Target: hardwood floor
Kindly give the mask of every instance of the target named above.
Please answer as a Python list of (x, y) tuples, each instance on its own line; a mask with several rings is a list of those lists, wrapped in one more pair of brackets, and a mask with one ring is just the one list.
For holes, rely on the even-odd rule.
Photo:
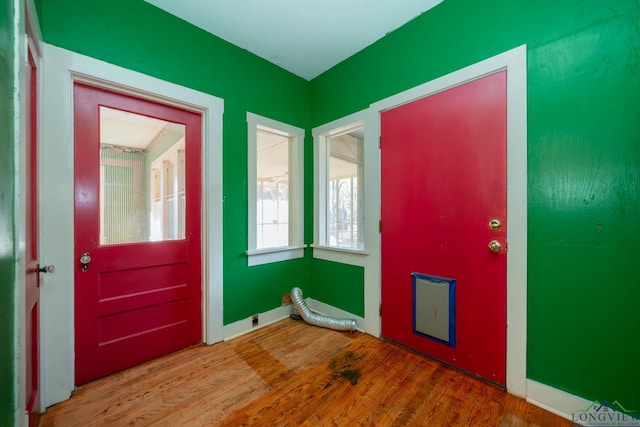
[(48, 409), (41, 419), (41, 426), (201, 426), (208, 425), (231, 426), (247, 425), (268, 426), (393, 426), (416, 425), (441, 426), (571, 426), (570, 422), (513, 396), (494, 386), (388, 342), (360, 333), (339, 332), (311, 326), (301, 321), (286, 319), (238, 338), (211, 346), (196, 346), (93, 382), (79, 388), (69, 400)]

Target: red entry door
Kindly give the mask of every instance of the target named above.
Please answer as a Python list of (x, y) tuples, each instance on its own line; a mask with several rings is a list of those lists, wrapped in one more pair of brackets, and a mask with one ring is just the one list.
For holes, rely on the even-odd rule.
[(26, 197), (26, 282), (25, 297), (26, 301), (25, 324), (26, 338), (25, 342), (26, 350), (26, 409), (29, 415), (29, 425), (33, 426), (38, 425), (40, 412), (39, 369), (39, 321), (40, 307), (39, 246), (38, 209), (38, 149), (37, 116), (38, 87), (37, 82), (37, 67), (31, 51), (29, 48), (29, 62), (27, 80), (28, 89), (27, 104), (27, 116)]
[(92, 380), (200, 342), (202, 337), (201, 302), (201, 116), (196, 113), (76, 83), (74, 87), (75, 205), (75, 384), (79, 385)]
[(381, 201), (382, 205), (381, 258), (382, 336), (504, 386), (506, 372), (506, 72), (499, 72), (383, 112), (381, 116)]

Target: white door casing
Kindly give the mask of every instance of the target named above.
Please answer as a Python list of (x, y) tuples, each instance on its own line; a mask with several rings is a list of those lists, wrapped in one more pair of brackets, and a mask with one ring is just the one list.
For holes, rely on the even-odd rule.
[[(513, 49), (371, 104), (369, 111), (369, 124), (366, 140), (378, 142), (380, 138), (380, 113), (384, 111), (448, 89), (500, 70), (507, 70), (507, 215), (509, 222), (507, 237), (509, 256), (507, 262), (507, 369), (506, 381), (507, 389), (512, 394), (523, 397), (527, 395), (526, 365), (527, 277), (527, 77), (526, 44)], [(375, 240), (370, 248), (371, 252), (369, 263), (365, 268), (365, 331), (375, 336), (380, 336), (380, 318), (379, 309), (381, 301), (380, 262), (380, 232), (374, 232)], [(370, 156), (376, 163), (367, 165), (372, 171), (364, 185), (377, 187), (376, 200), (370, 202), (380, 213), (380, 171), (379, 156)], [(378, 229), (377, 218), (370, 218), (367, 224), (367, 232)], [(369, 149), (377, 149), (377, 144), (369, 144)]]
[(78, 81), (197, 112), (202, 113), (203, 175), (202, 255), (203, 281), (203, 341), (209, 345), (223, 340), (222, 291), (222, 127), (223, 103), (222, 99), (50, 45), (44, 44), (44, 73), (41, 93), (43, 109), (40, 153), (42, 159), (40, 171), (41, 202), (40, 206), (41, 252), (50, 264), (56, 264), (56, 271), (47, 280), (41, 291), (42, 317), (42, 408), (69, 398), (74, 387), (74, 288), (73, 229), (74, 185), (73, 160), (73, 82)]

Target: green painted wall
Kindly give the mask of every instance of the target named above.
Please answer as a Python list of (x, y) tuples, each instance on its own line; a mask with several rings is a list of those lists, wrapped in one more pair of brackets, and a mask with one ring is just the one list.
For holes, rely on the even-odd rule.
[[(618, 400), (628, 408), (639, 408), (640, 312), (640, 116), (640, 9), (637, 0), (512, 1), (448, 0), (312, 81), (312, 127), (363, 109), (373, 102), (525, 43), (528, 47), (528, 237), (528, 345), (527, 377), (588, 399)], [(312, 291), (346, 309), (338, 297), (339, 293), (360, 294), (362, 283), (330, 281)]]
[(14, 425), (14, 334), (15, 258), (14, 205), (15, 194), (14, 189), (15, 180), (14, 153), (15, 147), (13, 122), (14, 118), (13, 100), (14, 86), (14, 27), (13, 20), (14, 4), (13, 0), (0, 0), (0, 95), (0, 155), (0, 426)]
[(364, 268), (316, 259), (314, 259), (311, 268), (311, 287), (310, 292), (304, 294), (305, 297), (310, 296), (319, 301), (342, 309), (352, 314), (364, 317)]
[[(38, 4), (46, 42), (224, 98), (224, 320), (226, 324), (279, 305), (280, 294), (301, 285), (306, 295), (363, 316), (363, 269), (308, 258), (250, 268), (246, 268), (246, 110), (308, 129), (362, 109), (374, 102), (524, 43), (528, 45), (529, 242), (528, 281), (528, 377), (589, 399), (619, 400), (625, 407), (640, 408), (637, 331), (640, 326), (640, 263), (636, 262), (640, 253), (640, 117), (637, 100), (640, 96), (640, 13), (637, 0), (496, 1), (448, 0), (308, 83), (252, 55), (183, 22), (140, 0), (102, 3), (77, 0), (49, 0)], [(305, 243), (312, 240), (312, 151), (309, 137), (306, 142)]]
[[(248, 268), (245, 252), (247, 248), (247, 136), (246, 115), (248, 111), (306, 129), (309, 129), (309, 87), (308, 82), (260, 58), (188, 24), (141, 0), (114, 0), (107, 2), (99, 2), (80, 0), (48, 0), (37, 3), (40, 21), (45, 42), (223, 98), (225, 105), (223, 125), (224, 232), (224, 320), (225, 324), (277, 307), (281, 302), (281, 294), (296, 286), (306, 287), (309, 280), (308, 258)], [(310, 243), (312, 216), (307, 208), (305, 233)], [(306, 172), (310, 185), (305, 189), (308, 195), (312, 194), (312, 177), (310, 167)], [(311, 139), (307, 138), (305, 149), (312, 153)]]

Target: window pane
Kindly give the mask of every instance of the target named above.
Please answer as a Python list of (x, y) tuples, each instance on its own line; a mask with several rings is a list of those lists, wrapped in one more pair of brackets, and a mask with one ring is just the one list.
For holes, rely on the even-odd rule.
[(364, 247), (363, 228), (363, 147), (363, 128), (358, 128), (347, 133), (327, 138), (327, 150), (329, 157), (327, 164), (327, 186), (326, 239), (327, 245), (344, 248), (357, 249)]
[(183, 207), (184, 193), (184, 126), (140, 115), (106, 107), (100, 107), (100, 238), (103, 245), (141, 242), (184, 238), (184, 211)]
[(260, 128), (257, 132), (256, 160), (257, 164), (257, 213), (256, 217), (257, 225), (256, 248), (260, 249), (285, 246), (289, 246), (289, 171), (290, 137), (267, 131)]

